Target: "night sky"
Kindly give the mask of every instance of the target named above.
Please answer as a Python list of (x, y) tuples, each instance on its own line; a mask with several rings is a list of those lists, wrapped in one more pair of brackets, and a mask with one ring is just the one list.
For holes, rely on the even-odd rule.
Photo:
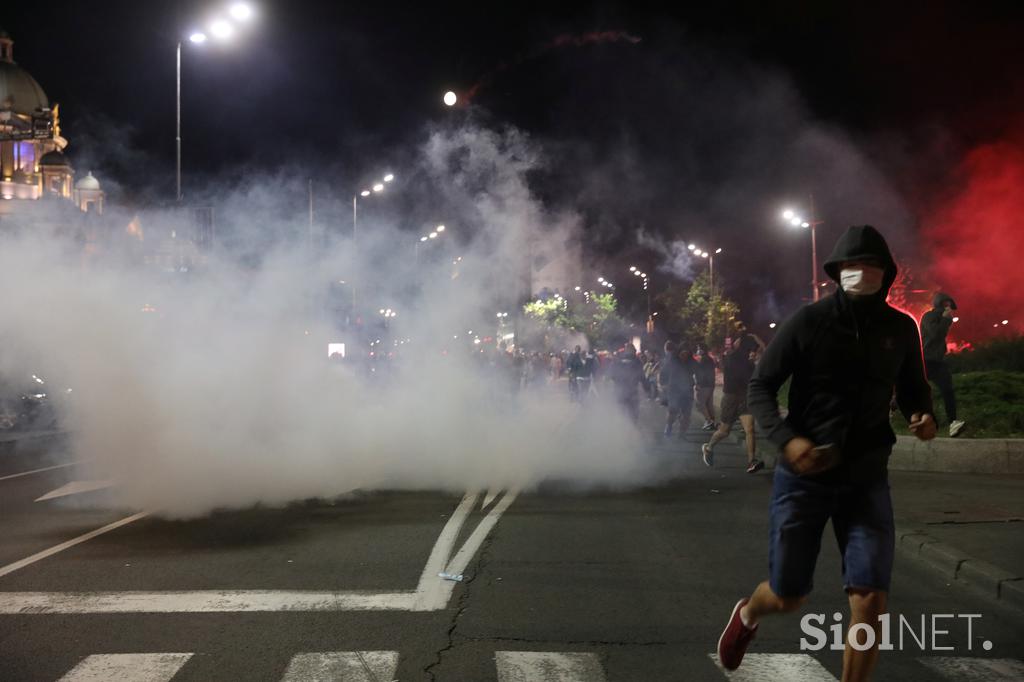
[[(367, 175), (406, 159), (430, 126), (457, 125), (468, 117), (490, 126), (512, 125), (530, 132), (549, 152), (551, 161), (536, 190), (546, 203), (576, 207), (591, 229), (590, 255), (599, 262), (612, 252), (643, 258), (636, 231), (669, 240), (695, 238), (759, 252), (780, 240), (803, 257), (793, 235), (771, 234), (778, 202), (814, 194), (827, 223), (821, 232), (824, 252), (846, 224), (873, 221), (894, 232), (894, 245), (906, 255), (920, 241), (919, 270), (926, 271), (925, 250), (943, 245), (926, 237), (937, 210), (965, 185), (962, 165), (979, 146), (1019, 143), (1024, 105), (1024, 7), (1019, 3), (850, 3), (786, 2), (681, 3), (674, 9), (636, 3), (354, 3), (268, 0), (259, 4), (259, 21), (230, 48), (183, 46), (185, 187), (217, 178), (307, 166), (343, 194)], [(61, 106), (70, 155), (80, 172), (93, 168), (125, 202), (153, 203), (173, 195), (174, 47), (217, 2), (55, 1), (44, 3), (4, 3), (0, 23), (15, 39), (15, 57)], [(805, 130), (823, 131), (855, 150), (856, 164), (871, 166), (871, 181), (849, 171), (821, 172), (821, 149), (800, 157)], [(779, 273), (753, 261), (748, 252), (733, 263), (755, 283)], [(469, 91), (477, 85), (471, 106), (452, 110), (440, 104), (444, 90)], [(792, 276), (777, 286), (783, 299), (796, 297), (803, 280)], [(934, 277), (920, 286), (954, 285)], [(884, 198), (868, 195), (884, 183)]]

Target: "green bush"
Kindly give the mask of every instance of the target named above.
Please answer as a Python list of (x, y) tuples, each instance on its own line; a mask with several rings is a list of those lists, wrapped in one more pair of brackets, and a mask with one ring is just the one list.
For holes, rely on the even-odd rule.
[[(953, 378), (957, 402), (958, 418), (968, 423), (960, 438), (1024, 438), (1024, 372), (994, 371), (956, 373)], [(942, 399), (937, 387), (932, 383), (933, 400), (938, 421), (940, 425), (939, 436), (948, 435), (948, 424)], [(906, 421), (898, 413), (893, 419), (893, 425), (897, 433), (907, 434)]]
[(994, 339), (979, 345), (973, 349), (947, 355), (947, 363), (953, 373), (979, 372), (999, 370), (1009, 372), (1024, 372), (1024, 336), (1019, 335), (1014, 337)]

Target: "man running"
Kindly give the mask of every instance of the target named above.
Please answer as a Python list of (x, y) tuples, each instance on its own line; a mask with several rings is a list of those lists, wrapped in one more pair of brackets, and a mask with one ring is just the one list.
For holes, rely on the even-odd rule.
[(756, 360), (765, 347), (764, 342), (757, 336), (748, 332), (746, 325), (741, 321), (735, 321), (734, 328), (736, 335), (733, 341), (732, 349), (725, 357), (722, 365), (723, 375), (723, 394), (721, 408), (721, 421), (709, 441), (702, 446), (702, 458), (705, 465), (711, 467), (714, 463), (714, 447), (729, 435), (734, 422), (739, 419), (744, 432), (747, 458), (747, 473), (755, 473), (764, 467), (764, 463), (756, 457), (756, 440), (754, 430), (754, 418), (748, 409), (747, 396), (747, 386), (754, 372)]
[[(851, 611), (850, 628), (861, 623), (874, 630), (874, 646), (867, 648), (865, 627), (847, 641), (843, 663), (843, 682), (867, 680), (876, 662), (880, 637), (878, 616), (886, 612), (895, 545), (893, 515), (886, 466), (895, 438), (888, 418), (892, 392), (913, 433), (923, 441), (935, 437), (930, 389), (924, 374), (920, 338), (913, 319), (889, 306), (885, 299), (898, 271), (883, 236), (871, 226), (850, 227), (840, 239), (823, 269), (839, 286), (837, 293), (804, 307), (783, 324), (763, 356), (749, 387), (749, 402), (760, 426), (783, 452), (774, 476), (770, 515), (769, 579), (736, 604), (718, 643), (718, 659), (727, 670), (737, 669), (764, 616), (797, 610), (809, 596), (824, 527), (830, 519), (842, 556), (843, 580)], [(791, 379), (787, 418), (780, 417), (777, 393), (787, 379)]]

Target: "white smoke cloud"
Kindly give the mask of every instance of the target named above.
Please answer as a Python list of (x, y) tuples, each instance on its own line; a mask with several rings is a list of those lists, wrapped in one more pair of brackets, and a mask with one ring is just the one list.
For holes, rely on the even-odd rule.
[[(579, 220), (566, 214), (549, 215), (528, 189), (527, 174), (543, 161), (535, 146), (520, 133), (467, 128), (429, 135), (410, 186), (421, 184), (414, 202), (444, 210), (453, 244), (413, 263), (410, 257), (416, 236), (389, 221), (370, 217), (360, 231), (358, 260), (347, 239), (325, 239), (315, 258), (297, 226), (268, 209), (287, 189), (279, 178), (220, 197), (234, 247), (211, 251), (206, 267), (182, 277), (122, 256), (132, 249), (110, 248), (83, 266), (81, 244), (61, 230), (3, 228), (0, 246), (0, 317), (4, 322), (0, 373), (12, 376), (31, 368), (74, 388), (63, 417), (76, 456), (89, 462), (86, 475), (119, 481), (112, 493), (114, 503), (183, 518), (215, 510), (339, 495), (358, 489), (472, 489), (532, 486), (551, 478), (582, 484), (629, 485), (649, 478), (652, 470), (637, 430), (610, 402), (598, 401), (581, 413), (560, 393), (536, 392), (514, 395), (506, 374), (491, 368), (457, 336), (475, 327), (479, 336), (495, 334), (495, 303), (520, 300), (524, 246), (531, 235), (560, 235)], [(328, 314), (321, 293), (327, 281), (356, 275), (362, 306), (374, 318), (378, 300), (400, 311), (392, 323), (393, 339), (409, 339), (388, 372), (365, 373), (355, 366), (328, 363), (325, 343), (344, 337), (351, 353), (360, 350)], [(140, 214), (140, 224), (156, 226), (170, 219), (164, 214)], [(462, 260), (453, 279), (448, 257), (457, 243)], [(257, 259), (235, 257), (245, 240)]]

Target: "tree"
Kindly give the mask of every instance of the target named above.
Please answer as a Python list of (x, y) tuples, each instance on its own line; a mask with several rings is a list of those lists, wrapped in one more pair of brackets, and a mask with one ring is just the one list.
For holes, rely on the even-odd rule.
[(717, 285), (712, 293), (708, 273), (702, 273), (687, 287), (673, 286), (658, 296), (658, 300), (663, 306), (667, 319), (663, 322), (674, 335), (678, 335), (684, 343), (692, 347), (699, 342), (710, 348), (719, 348), (723, 346), (725, 338), (731, 333), (731, 323), (739, 316), (740, 310), (738, 304), (724, 296)]
[(523, 309), (526, 317), (541, 327), (545, 338), (545, 345), (551, 346), (551, 338), (554, 333), (567, 339), (572, 332), (585, 334), (592, 348), (601, 348), (608, 347), (618, 341), (618, 337), (626, 333), (627, 325), (617, 312), (618, 303), (613, 293), (599, 293), (590, 292), (589, 295), (574, 296), (572, 301), (558, 296), (545, 299), (537, 299), (526, 304)]

